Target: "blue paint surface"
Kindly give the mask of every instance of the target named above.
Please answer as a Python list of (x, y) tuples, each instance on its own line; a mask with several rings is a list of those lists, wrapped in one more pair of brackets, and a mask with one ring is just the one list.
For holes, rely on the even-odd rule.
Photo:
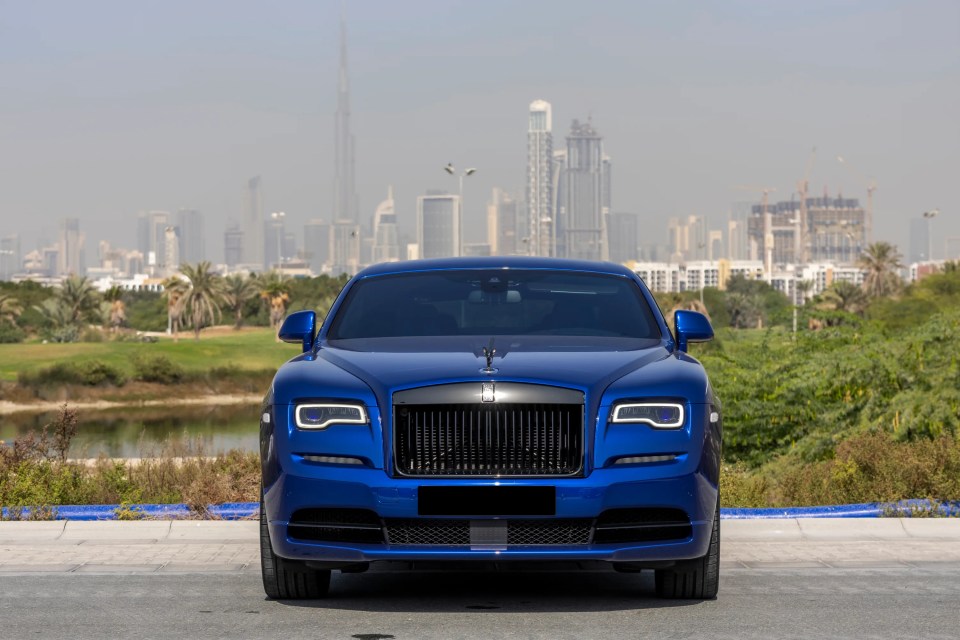
[[(807, 507), (773, 508), (721, 508), (721, 519), (781, 519), (804, 518), (871, 518), (889, 516), (910, 517), (912, 509), (929, 510), (933, 504), (927, 499), (915, 499), (892, 503), (869, 503)], [(91, 505), (87, 506), (55, 506), (57, 520), (91, 521), (96, 520), (116, 520), (119, 505)], [(179, 519), (188, 517), (192, 514), (186, 504), (149, 504), (128, 506), (129, 510), (134, 511), (149, 519)], [(210, 505), (207, 510), (213, 518), (229, 520), (252, 519), (258, 515), (258, 504), (254, 502), (241, 502)], [(960, 501), (936, 503), (942, 516), (960, 517)], [(3, 507), (2, 512), (4, 519), (8, 516), (8, 509)]]

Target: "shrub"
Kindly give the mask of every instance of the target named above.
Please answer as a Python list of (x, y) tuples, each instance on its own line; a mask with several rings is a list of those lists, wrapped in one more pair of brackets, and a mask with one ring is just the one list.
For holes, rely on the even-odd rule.
[(98, 360), (58, 363), (48, 367), (32, 372), (21, 372), (18, 376), (19, 385), (35, 388), (50, 385), (75, 384), (87, 386), (101, 386), (110, 385), (119, 387), (126, 383), (126, 376), (123, 371), (118, 368)]
[(133, 358), (134, 378), (139, 381), (166, 384), (175, 384), (185, 379), (186, 373), (183, 367), (162, 355), (147, 355), (139, 354)]
[(0, 321), (0, 344), (10, 344), (22, 342), (26, 338), (26, 333), (16, 325), (6, 322)]

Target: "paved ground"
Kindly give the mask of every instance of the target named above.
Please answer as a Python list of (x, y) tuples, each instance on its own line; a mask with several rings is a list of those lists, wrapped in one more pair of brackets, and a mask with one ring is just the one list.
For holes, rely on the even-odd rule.
[(204, 637), (354, 638), (364, 640), (455, 638), (771, 638), (960, 638), (960, 520), (858, 520), (723, 521), (721, 590), (718, 600), (692, 603), (655, 600), (651, 574), (618, 574), (601, 565), (560, 564), (466, 570), (462, 567), (380, 565), (359, 576), (335, 573), (329, 599), (297, 603), (265, 600), (260, 582), (255, 522), (0, 523), (0, 634), (3, 638)]
[[(95, 522), (58, 521), (54, 522), (0, 522), (0, 574), (46, 572), (96, 573), (101, 572), (151, 573), (259, 570), (257, 521), (173, 521)], [(960, 519), (870, 519), (722, 520), (721, 565), (727, 568), (843, 568), (848, 567), (919, 568), (931, 563), (960, 563)]]

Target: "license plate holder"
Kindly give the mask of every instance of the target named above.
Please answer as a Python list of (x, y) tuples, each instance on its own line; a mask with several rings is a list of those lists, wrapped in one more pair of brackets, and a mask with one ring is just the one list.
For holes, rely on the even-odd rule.
[(418, 514), (422, 516), (556, 516), (556, 486), (421, 486), (418, 490)]

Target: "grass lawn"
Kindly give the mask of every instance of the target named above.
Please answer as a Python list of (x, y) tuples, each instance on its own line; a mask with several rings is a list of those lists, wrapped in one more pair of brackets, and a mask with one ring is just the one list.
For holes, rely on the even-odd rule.
[(300, 352), (297, 346), (276, 342), (274, 332), (267, 328), (250, 328), (237, 332), (227, 328), (216, 327), (203, 333), (199, 341), (194, 341), (192, 332), (182, 333), (179, 343), (165, 337), (154, 343), (117, 342), (54, 344), (55, 343), (0, 344), (0, 381), (16, 381), (18, 373), (42, 368), (64, 361), (98, 360), (132, 372), (131, 358), (137, 354), (152, 355), (164, 355), (188, 370), (203, 371), (218, 367), (232, 367), (250, 370), (274, 369)]

